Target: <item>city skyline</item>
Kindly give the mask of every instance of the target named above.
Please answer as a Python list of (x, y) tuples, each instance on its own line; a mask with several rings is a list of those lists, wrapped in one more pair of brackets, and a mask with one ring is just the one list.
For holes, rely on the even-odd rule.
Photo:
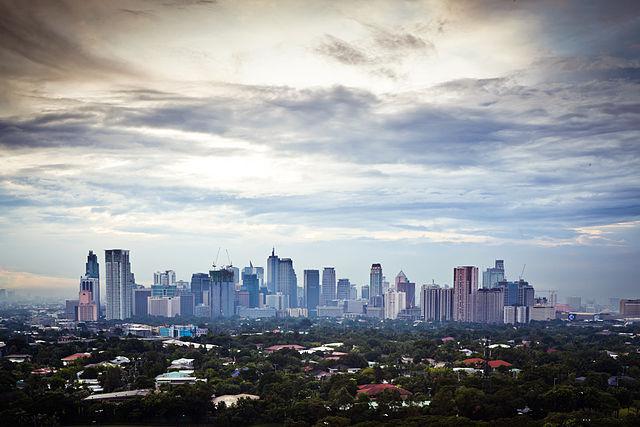
[(640, 122), (639, 98), (640, 40), (636, 2), (487, 2), (480, 6), (471, 1), (361, 2), (253, 2), (209, 1), (19, 2), (0, 0), (0, 239), (0, 287), (38, 295), (74, 295), (83, 270), (79, 262), (89, 249), (128, 248), (133, 269), (142, 283), (150, 283), (153, 272), (171, 268), (184, 280), (210, 266), (219, 247), (227, 247), (235, 265), (264, 264), (268, 247), (293, 259), (299, 288), (304, 270), (334, 266), (337, 277), (368, 285), (370, 264), (381, 263), (389, 282), (402, 269), (418, 287), (431, 282), (452, 284), (451, 268), (461, 265), (477, 266), (481, 273), (497, 259), (505, 259), (508, 280), (516, 280), (526, 263), (525, 277), (538, 289), (557, 289), (561, 299), (574, 294), (589, 298), (637, 298), (636, 260), (640, 258)]

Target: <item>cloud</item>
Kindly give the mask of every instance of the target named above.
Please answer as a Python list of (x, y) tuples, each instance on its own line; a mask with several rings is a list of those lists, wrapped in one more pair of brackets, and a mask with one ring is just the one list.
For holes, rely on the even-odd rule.
[(321, 54), (331, 58), (343, 64), (350, 65), (358, 65), (369, 64), (375, 61), (366, 52), (351, 44), (334, 36), (326, 34), (324, 38), (324, 41), (316, 47), (316, 51)]

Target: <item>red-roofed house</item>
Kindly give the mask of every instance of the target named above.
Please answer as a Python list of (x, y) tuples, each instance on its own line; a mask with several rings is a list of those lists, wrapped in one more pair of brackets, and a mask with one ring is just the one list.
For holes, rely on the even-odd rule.
[(62, 358), (63, 365), (66, 366), (78, 360), (86, 358), (88, 358), (92, 355), (89, 353), (76, 353), (69, 356)]
[(513, 366), (512, 364), (503, 360), (491, 360), (493, 361), (489, 361), (488, 364), (492, 369), (495, 369), (501, 367), (509, 367)]
[(392, 384), (367, 384), (358, 386), (357, 394), (365, 394), (370, 397), (374, 397), (379, 394), (387, 390), (395, 391), (399, 392), (400, 395), (403, 400), (412, 395), (412, 393), (400, 387), (396, 386)]
[(469, 358), (462, 361), (463, 363), (464, 364), (468, 366), (473, 365), (483, 365), (485, 362), (485, 360), (481, 358)]
[(292, 349), (297, 351), (305, 349), (305, 347), (299, 345), (293, 344), (285, 344), (283, 345), (275, 345), (267, 348), (264, 350), (268, 353), (272, 353), (283, 349)]

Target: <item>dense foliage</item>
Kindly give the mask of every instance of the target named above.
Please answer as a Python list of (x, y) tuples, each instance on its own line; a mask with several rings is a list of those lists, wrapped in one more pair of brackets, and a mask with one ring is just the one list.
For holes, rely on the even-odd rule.
[[(640, 362), (638, 326), (603, 324), (532, 324), (526, 327), (407, 324), (400, 322), (277, 320), (266, 322), (230, 321), (213, 325), (209, 334), (193, 340), (216, 345), (212, 350), (165, 346), (161, 342), (103, 332), (36, 330), (12, 317), (0, 332), (0, 340), (6, 343), (5, 354), (29, 354), (32, 360), (17, 364), (3, 358), (0, 371), (0, 417), (4, 425), (39, 425), (107, 423), (149, 424), (276, 425), (408, 425), (504, 425), (516, 423), (523, 426), (640, 425)], [(155, 389), (154, 377), (165, 372), (171, 361), (180, 358), (194, 358), (195, 376), (208, 380), (194, 385), (164, 386), (145, 397), (116, 401), (83, 401), (90, 393), (77, 380), (96, 378), (105, 392), (146, 388)], [(275, 344), (298, 344), (308, 348), (338, 342), (336, 350), (347, 355), (332, 358), (323, 353), (303, 354), (289, 348), (270, 353), (264, 349)], [(404, 402), (396, 391), (386, 391), (372, 398), (357, 392), (359, 384), (392, 383), (412, 393)], [(485, 364), (472, 374), (452, 370), (469, 357), (506, 361), (514, 366), (492, 369)], [(247, 393), (260, 396), (260, 400), (242, 400), (236, 407), (212, 406), (212, 395)], [(92, 356), (65, 367), (60, 359), (76, 352), (89, 352)], [(115, 367), (98, 364), (124, 355), (132, 362)], [(31, 372), (45, 366), (56, 370), (49, 375), (36, 375)], [(75, 338), (62, 343), (59, 338), (71, 335)]]

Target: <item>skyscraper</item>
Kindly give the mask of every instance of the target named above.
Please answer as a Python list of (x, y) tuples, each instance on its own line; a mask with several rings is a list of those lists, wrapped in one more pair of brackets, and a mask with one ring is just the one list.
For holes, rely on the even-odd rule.
[(336, 295), (336, 299), (341, 300), (347, 300), (351, 299), (351, 285), (349, 279), (344, 278), (342, 279), (338, 279), (337, 286)]
[(234, 271), (229, 268), (222, 268), (218, 270), (211, 270), (210, 273), (211, 289), (210, 298), (211, 318), (226, 317), (232, 317), (235, 313), (235, 305), (234, 307), (235, 294)]
[(96, 304), (98, 312), (98, 317), (100, 317), (101, 311), (100, 289), (99, 272), (99, 267), (97, 255), (91, 250), (90, 250), (87, 257), (87, 261), (85, 267), (85, 277), (95, 279), (94, 285), (92, 291), (93, 302)]
[(406, 308), (415, 308), (415, 283), (410, 282), (405, 273), (401, 270), (396, 277), (395, 282), (395, 289), (406, 294)]
[(483, 323), (496, 324), (504, 322), (504, 292), (502, 288), (482, 288), (475, 291), (472, 296), (473, 302), (473, 321), (477, 323)]
[(77, 309), (77, 320), (86, 322), (87, 321), (98, 321), (98, 312), (97, 307), (93, 299), (92, 292), (87, 290), (81, 290), (79, 293), (79, 297)]
[(323, 306), (329, 305), (329, 302), (336, 300), (336, 280), (335, 269), (332, 267), (324, 267), (322, 275), (321, 302)]
[(453, 287), (454, 289), (454, 320), (460, 322), (472, 322), (474, 317), (473, 302), (474, 304), (473, 295), (478, 288), (478, 268), (473, 266), (459, 266), (454, 269)]
[(361, 290), (361, 299), (365, 300), (369, 300), (370, 296), (370, 289), (369, 285), (362, 285)]
[(307, 309), (310, 317), (314, 317), (317, 316), (317, 308), (320, 303), (320, 293), (319, 274), (319, 270), (304, 270), (304, 297)]
[(297, 308), (298, 297), (297, 299), (297, 277), (293, 265), (293, 261), (289, 258), (281, 258), (278, 263), (278, 279), (276, 289), (288, 298), (288, 307)]
[(196, 306), (202, 304), (209, 305), (209, 295), (211, 284), (210, 279), (210, 275), (206, 273), (193, 273), (191, 279), (191, 283), (190, 285), (191, 291), (194, 295), (194, 301)]
[(154, 273), (154, 285), (174, 285), (176, 282), (176, 275), (175, 271), (171, 270), (167, 270), (162, 272), (160, 271)]
[(384, 306), (384, 319), (396, 319), (399, 313), (406, 308), (405, 304), (406, 300), (406, 296), (403, 292), (399, 292), (393, 289), (389, 289), (384, 296), (385, 305)]
[(275, 250), (273, 247), (271, 255), (267, 258), (267, 288), (269, 293), (274, 293), (277, 291), (276, 286), (277, 288), (278, 274), (279, 258), (275, 254)]
[(498, 286), (498, 283), (505, 280), (504, 261), (502, 260), (495, 260), (495, 267), (491, 268), (487, 268), (483, 273), (482, 288), (494, 288)]
[(254, 308), (259, 306), (259, 280), (258, 275), (245, 268), (242, 274), (242, 286), (245, 291), (247, 291), (249, 296), (248, 307)]
[(148, 300), (151, 296), (151, 288), (145, 288), (140, 286), (133, 289), (133, 315), (137, 317), (143, 317), (148, 315)]
[(443, 288), (437, 285), (424, 285), (422, 288), (422, 294), (421, 298), (422, 304), (422, 315), (425, 321), (440, 322), (450, 321), (453, 320), (453, 288)]
[(114, 319), (122, 320), (130, 318), (132, 314), (133, 284), (133, 277), (131, 273), (131, 267), (129, 259), (129, 251), (120, 249), (113, 249), (109, 250), (105, 250), (105, 263), (106, 283), (107, 305), (106, 317), (108, 321)]
[(371, 265), (370, 276), (369, 295), (370, 305), (374, 307), (383, 307), (383, 285), (382, 287), (383, 277), (381, 264), (375, 263)]

